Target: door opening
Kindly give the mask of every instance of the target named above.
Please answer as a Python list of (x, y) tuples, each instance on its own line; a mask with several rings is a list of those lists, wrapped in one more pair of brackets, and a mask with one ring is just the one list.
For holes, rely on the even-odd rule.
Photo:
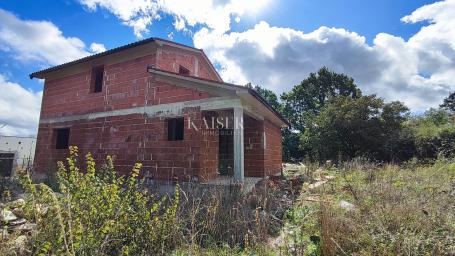
[(234, 156), (233, 139), (233, 135), (234, 129), (228, 129), (222, 128), (224, 129), (219, 129), (219, 174), (221, 175), (232, 176), (234, 173)]
[(13, 153), (0, 153), (0, 176), (3, 177), (9, 177), (12, 175), (12, 171), (14, 163), (15, 154)]

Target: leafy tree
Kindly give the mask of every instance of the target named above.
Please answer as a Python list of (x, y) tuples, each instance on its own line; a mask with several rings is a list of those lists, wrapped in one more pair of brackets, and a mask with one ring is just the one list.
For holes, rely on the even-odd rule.
[(332, 71), (325, 67), (323, 67), (316, 73), (310, 73), (309, 77), (304, 80), (293, 88), (290, 92), (282, 94), (281, 98), (283, 101), (283, 111), (285, 115), (292, 124), (294, 129), (298, 130), (300, 132), (304, 132), (307, 120), (312, 118), (318, 114), (329, 98), (339, 96), (344, 96), (353, 98), (357, 98), (361, 96), (361, 92), (354, 82), (353, 78), (347, 76), (343, 74), (339, 74)]
[(455, 92), (452, 92), (446, 99), (445, 97), (443, 104), (440, 105), (440, 107), (450, 111), (455, 112)]
[(442, 109), (428, 109), (423, 115), (415, 117), (409, 121), (408, 127), (411, 129), (415, 136), (416, 153), (416, 157), (423, 160), (431, 160), (441, 154), (447, 157), (455, 157), (455, 152), (454, 148), (455, 144), (455, 114), (452, 114), (446, 110)]
[(413, 131), (406, 126), (406, 123), (409, 119), (409, 110), (403, 103), (396, 101), (384, 104), (381, 114), (382, 128), (384, 137), (382, 147), (377, 149), (379, 154), (375, 157), (380, 160), (393, 161), (403, 161), (412, 158), (415, 154), (415, 137)]
[(450, 118), (450, 114), (445, 110), (443, 109), (439, 109), (431, 108), (425, 112), (422, 119), (422, 120), (426, 122), (431, 123), (437, 126), (444, 125), (448, 123)]
[(301, 134), (298, 131), (292, 130), (292, 126), (291, 128), (287, 128), (282, 130), (282, 152), (284, 161), (291, 162), (301, 161), (304, 157), (304, 152), (300, 144), (300, 138)]
[[(334, 97), (328, 100), (326, 105), (322, 108), (319, 115), (312, 119), (302, 137), (302, 143), (305, 150), (310, 153), (311, 158), (321, 161), (326, 160), (346, 160), (359, 156), (363, 156), (379, 160), (385, 160), (389, 161), (399, 157), (404, 157), (408, 158), (412, 156), (413, 152), (412, 136), (402, 131), (403, 124), (407, 119), (408, 110), (401, 102), (394, 102), (385, 104), (383, 100), (373, 95), (354, 98), (347, 96), (342, 96)], [(399, 148), (401, 145), (405, 145), (404, 149)]]
[(258, 85), (254, 86), (250, 83), (249, 83), (245, 85), (245, 86), (251, 89), (254, 89), (260, 95), (274, 108), (279, 111), (281, 111), (282, 107), (280, 103), (276, 94), (272, 91), (262, 87)]

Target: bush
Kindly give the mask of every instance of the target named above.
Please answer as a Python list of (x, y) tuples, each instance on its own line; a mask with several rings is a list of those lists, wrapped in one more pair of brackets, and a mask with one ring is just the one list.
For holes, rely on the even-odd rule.
[(177, 188), (173, 200), (166, 197), (159, 199), (142, 189), (141, 182), (138, 178), (142, 164), (136, 164), (128, 177), (117, 177), (113, 165), (112, 158), (108, 157), (106, 165), (97, 170), (91, 154), (86, 154), (86, 171), (80, 171), (77, 162), (77, 147), (70, 147), (70, 155), (67, 159), (67, 167), (62, 162), (58, 162), (57, 182), (59, 186), (59, 193), (54, 192), (51, 188), (43, 184), (33, 184), (28, 174), (22, 175), (22, 183), (28, 194), (26, 201), (26, 210), (27, 218), (35, 221), (38, 225), (38, 231), (33, 237), (33, 253), (40, 255), (53, 255), (57, 254), (78, 255), (157, 255), (164, 254), (172, 250), (174, 245), (174, 237), (177, 232), (176, 215), (179, 199), (179, 193)]
[(446, 157), (450, 158), (455, 157), (455, 128), (450, 128), (452, 129), (446, 129), (440, 132), (440, 147), (439, 149), (440, 153)]
[(455, 117), (449, 113), (442, 110), (437, 110), (431, 109), (422, 116), (410, 121), (409, 127), (413, 130), (415, 135), (416, 155), (419, 159), (435, 159), (440, 155), (451, 158), (451, 157), (455, 157)]

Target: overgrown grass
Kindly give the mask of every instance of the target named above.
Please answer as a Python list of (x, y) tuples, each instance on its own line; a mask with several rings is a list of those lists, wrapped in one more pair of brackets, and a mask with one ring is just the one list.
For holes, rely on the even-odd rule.
[[(58, 162), (56, 190), (47, 185), (34, 183), (26, 172), (22, 174), (21, 179), (26, 192), (25, 217), (28, 221), (37, 224), (37, 228), (26, 236), (26, 243), (22, 245), (22, 255), (173, 255), (262, 255), (271, 254), (272, 250), (267, 245), (267, 238), (278, 235), (281, 228), (283, 216), (298, 194), (298, 187), (291, 187), (286, 180), (265, 181), (250, 193), (244, 193), (238, 186), (228, 187), (206, 187), (195, 184), (187, 184), (186, 189), (176, 186), (175, 194), (170, 196), (154, 193), (140, 178), (141, 164), (136, 164), (128, 176), (117, 176), (112, 158), (108, 157), (106, 164), (98, 167), (90, 154), (86, 155), (84, 169), (80, 165), (76, 147), (71, 147), (66, 163)], [(6, 239), (0, 238), (0, 254), (16, 255), (18, 251), (14, 244), (17, 235), (11, 233)]]
[[(335, 175), (335, 179), (313, 190), (302, 190), (301, 200), (292, 211), (295, 216), (289, 217), (289, 223), (293, 224), (300, 233), (300, 246), (295, 246), (295, 251), (297, 255), (377, 255), (455, 255), (455, 163), (447, 160), (438, 160), (433, 165), (400, 167), (395, 165), (376, 166), (369, 163), (351, 162), (337, 169), (330, 169), (330, 173)], [(349, 202), (355, 206), (353, 210), (343, 208), (339, 205), (341, 200)], [(319, 198), (318, 202), (304, 201), (311, 196)], [(293, 237), (288, 235), (288, 240), (292, 241)]]
[[(134, 167), (129, 177), (117, 177), (112, 162), (108, 159), (107, 165), (96, 168), (90, 155), (86, 156), (87, 168), (83, 171), (79, 169), (76, 159), (77, 152), (74, 148), (66, 166), (61, 163), (58, 173), (59, 194), (42, 184), (35, 184), (25, 175), (22, 181), (28, 193), (25, 211), (28, 220), (38, 223), (38, 229), (29, 237), (25, 254), (55, 255), (193, 255), (455, 255), (455, 161), (440, 159), (431, 164), (424, 165), (411, 162), (401, 165), (376, 165), (359, 159), (336, 167), (329, 165), (322, 167), (313, 164), (295, 166), (286, 169), (286, 179), (278, 178), (266, 180), (248, 195), (232, 188), (201, 188), (178, 190), (174, 197), (160, 197), (150, 192), (139, 179), (140, 165)], [(13, 255), (18, 251), (0, 248), (0, 252)], [(0, 246), (11, 246), (9, 242), (1, 241)]]

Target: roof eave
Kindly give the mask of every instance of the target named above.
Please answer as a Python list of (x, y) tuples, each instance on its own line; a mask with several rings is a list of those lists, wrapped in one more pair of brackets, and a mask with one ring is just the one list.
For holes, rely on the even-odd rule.
[(29, 75), (30, 79), (37, 78), (43, 79), (45, 74), (65, 68), (96, 59), (102, 57), (122, 51), (130, 48), (146, 44), (152, 42), (153, 42), (157, 39), (154, 38), (148, 38), (143, 40), (124, 45), (119, 47), (115, 48), (96, 54), (91, 55), (69, 62), (65, 63), (55, 66), (42, 70), (32, 73)]
[(128, 44), (115, 48), (105, 51), (101, 53), (91, 55), (69, 62), (65, 63), (45, 69), (29, 74), (29, 78), (31, 79), (35, 78), (44, 79), (46, 74), (65, 68), (73, 66), (81, 63), (90, 61), (99, 58), (112, 54), (134, 47), (146, 44), (152, 42), (161, 42), (168, 45), (172, 45), (187, 49), (192, 50), (201, 54), (204, 59), (209, 63), (210, 68), (217, 78), (221, 81), (223, 81), (219, 74), (214, 67), (203, 50), (167, 40), (155, 37), (152, 37), (139, 41)]

